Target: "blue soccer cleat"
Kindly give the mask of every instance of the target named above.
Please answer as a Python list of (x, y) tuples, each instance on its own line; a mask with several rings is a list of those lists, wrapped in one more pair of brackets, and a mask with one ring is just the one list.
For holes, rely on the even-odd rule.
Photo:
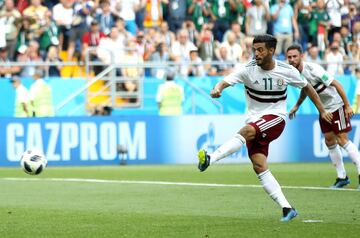
[(206, 170), (210, 164), (210, 157), (204, 149), (200, 149), (198, 153), (198, 159), (199, 161), (198, 166), (198, 170), (199, 168), (200, 172), (202, 172)]
[(298, 213), (295, 208), (283, 208), (283, 216), (280, 220), (280, 221), (285, 222), (287, 222), (291, 220), (297, 216), (298, 214)]
[(342, 188), (349, 184), (350, 184), (350, 180), (347, 175), (346, 177), (342, 179), (343, 178), (337, 178), (334, 184), (334, 185), (331, 186), (331, 188)]

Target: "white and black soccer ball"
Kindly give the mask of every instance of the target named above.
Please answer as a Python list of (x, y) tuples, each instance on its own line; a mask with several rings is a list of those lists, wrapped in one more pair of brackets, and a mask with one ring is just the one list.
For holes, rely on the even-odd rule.
[(29, 149), (31, 150), (26, 150), (22, 155), (20, 162), (21, 167), (25, 173), (32, 175), (37, 175), (39, 174), (46, 168), (47, 164), (47, 160), (44, 155), (44, 154), (37, 150)]

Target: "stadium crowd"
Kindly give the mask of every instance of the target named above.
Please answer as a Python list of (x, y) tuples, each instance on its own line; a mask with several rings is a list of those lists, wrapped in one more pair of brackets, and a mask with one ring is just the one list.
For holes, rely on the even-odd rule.
[[(189, 76), (226, 75), (234, 64), (244, 62), (251, 58), (251, 48), (252, 38), (258, 34), (269, 33), (275, 35), (279, 43), (276, 54), (279, 59), (284, 59), (284, 50), (294, 42), (301, 44), (306, 51), (307, 58), (314, 61), (325, 61), (327, 70), (334, 74), (347, 74), (354, 73), (357, 65), (351, 62), (360, 62), (360, 2), (356, 0), (234, 0), (42, 0), (0, 0), (0, 62), (15, 61), (28, 62), (41, 61), (50, 62), (84, 60), (88, 47), (97, 48), (90, 52), (90, 60), (108, 63), (112, 60), (117, 63), (152, 61), (156, 62), (173, 61), (180, 63), (180, 74)], [(0, 69), (0, 77), (15, 74), (22, 76), (32, 76), (34, 69), (31, 65), (26, 67), (12, 67), (1, 64)], [(149, 76), (163, 77), (163, 69), (152, 69), (144, 72)], [(49, 76), (61, 76), (61, 66), (53, 66), (49, 71)], [(206, 64), (212, 61), (218, 61), (215, 65)], [(61, 58), (59, 52), (66, 52)], [(122, 74), (133, 73), (123, 71)]]

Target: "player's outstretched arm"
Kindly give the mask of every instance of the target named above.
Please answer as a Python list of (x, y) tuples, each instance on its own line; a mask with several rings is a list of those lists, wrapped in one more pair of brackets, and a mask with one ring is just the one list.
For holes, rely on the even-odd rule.
[(321, 117), (322, 118), (328, 122), (331, 123), (332, 119), (332, 113), (326, 111), (323, 106), (317, 93), (313, 87), (308, 83), (303, 89), (304, 91), (307, 95), (312, 101), (315, 105), (319, 112)]
[(291, 119), (295, 118), (296, 114), (296, 113), (298, 109), (302, 103), (306, 98), (307, 96), (304, 89), (302, 89), (300, 93), (300, 94), (299, 98), (297, 102), (294, 106), (290, 111), (289, 114), (289, 118)]
[(348, 99), (344, 90), (342, 86), (338, 81), (334, 79), (331, 83), (330, 85), (335, 87), (337, 91), (342, 99), (344, 103), (345, 109), (345, 115), (347, 118), (351, 118), (354, 114), (353, 110)]
[(226, 88), (230, 86), (230, 84), (229, 84), (223, 80), (221, 81), (215, 85), (215, 86), (212, 90), (210, 94), (212, 98), (217, 98), (221, 97), (222, 91)]

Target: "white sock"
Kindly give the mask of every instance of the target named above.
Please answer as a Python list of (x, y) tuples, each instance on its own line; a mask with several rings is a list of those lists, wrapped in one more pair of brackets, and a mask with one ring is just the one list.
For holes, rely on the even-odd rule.
[(360, 173), (360, 155), (359, 151), (355, 145), (350, 141), (348, 141), (343, 147), (347, 152), (350, 158), (353, 162), (357, 168), (358, 172), (359, 175)]
[(344, 166), (342, 153), (339, 146), (336, 143), (335, 145), (328, 147), (329, 151), (329, 155), (332, 162), (336, 169), (337, 175), (338, 178), (342, 178), (342, 179), (346, 177), (346, 171)]
[(210, 163), (212, 164), (218, 161), (239, 150), (242, 146), (242, 145), (246, 143), (246, 141), (244, 137), (239, 134), (236, 134), (235, 136), (228, 141), (223, 144), (213, 152), (214, 153), (209, 154), (210, 158)]
[(271, 170), (267, 170), (257, 175), (266, 193), (277, 203), (283, 208), (285, 207), (287, 208), (291, 208), (291, 206), (285, 197), (278, 182), (277, 181), (270, 171)]

